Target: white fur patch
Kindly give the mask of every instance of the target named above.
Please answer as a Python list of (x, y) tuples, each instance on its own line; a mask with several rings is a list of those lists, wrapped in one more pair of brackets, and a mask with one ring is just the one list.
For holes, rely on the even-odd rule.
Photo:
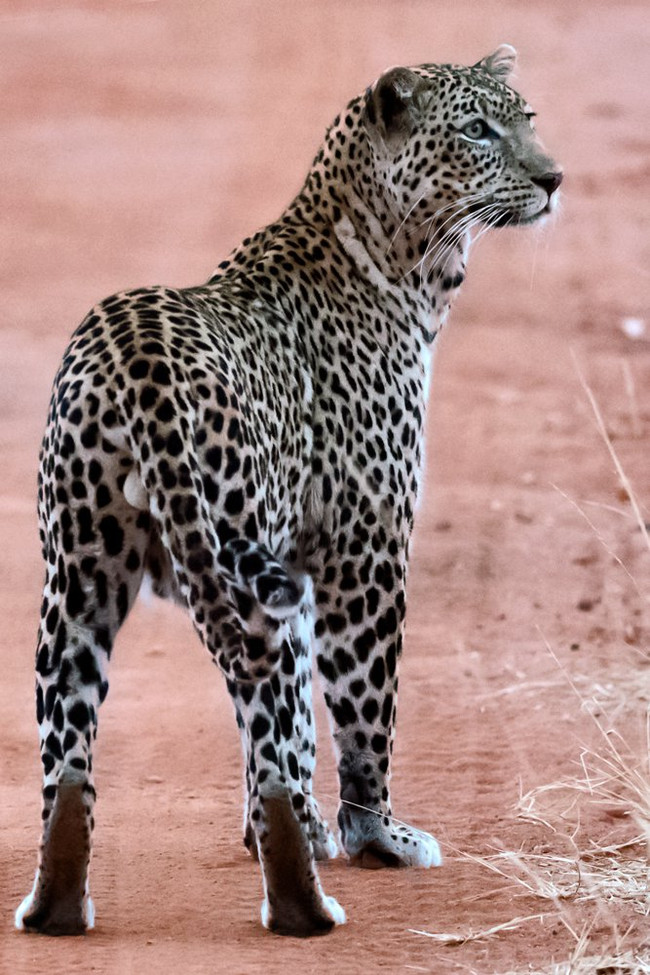
[(127, 449), (127, 441), (126, 432), (124, 428), (120, 426), (116, 426), (111, 428), (102, 429), (102, 437), (118, 449), (123, 451)]
[(346, 214), (334, 226), (336, 235), (344, 250), (357, 266), (361, 274), (381, 292), (392, 292), (394, 288), (371, 258), (367, 250), (357, 235), (353, 223)]
[(123, 491), (124, 496), (128, 503), (138, 510), (148, 510), (148, 495), (135, 466), (128, 474), (124, 484)]
[(141, 601), (148, 607), (152, 606), (154, 593), (153, 590), (153, 580), (151, 575), (147, 570), (143, 574), (139, 594)]

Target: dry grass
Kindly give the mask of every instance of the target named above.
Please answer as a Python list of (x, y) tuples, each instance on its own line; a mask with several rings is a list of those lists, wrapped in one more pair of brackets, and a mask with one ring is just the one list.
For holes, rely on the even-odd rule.
[(500, 973), (500, 975), (648, 975), (650, 971), (650, 950), (646, 948), (632, 949), (619, 948), (614, 947), (609, 951), (597, 955), (589, 954), (588, 937), (578, 943), (570, 958), (565, 962), (550, 965), (541, 969), (531, 967)]
[[(455, 855), (499, 876), (499, 888), (474, 895), (466, 901), (514, 892), (546, 902), (548, 909), (541, 913), (518, 915), (488, 928), (436, 934), (423, 931), (412, 931), (448, 947), (497, 938), (531, 923), (562, 925), (570, 935), (574, 947), (567, 961), (503, 972), (498, 975), (650, 975), (650, 926), (640, 920), (650, 918), (650, 686), (647, 670), (610, 674), (598, 681), (592, 676), (571, 677), (545, 638), (545, 644), (557, 667), (557, 678), (516, 683), (485, 696), (535, 695), (568, 684), (576, 696), (580, 712), (591, 724), (591, 744), (582, 745), (573, 774), (522, 793), (514, 811), (517, 820), (543, 827), (549, 840), (540, 853), (494, 847), (494, 852), (480, 856), (456, 850)], [(618, 515), (632, 516), (650, 554), (650, 536), (642, 508), (614, 448), (595, 397), (576, 360), (576, 371), (620, 483), (620, 496), (632, 510), (612, 509)], [(593, 523), (582, 507), (559, 491), (581, 514), (610, 556), (622, 568), (639, 596), (647, 603), (648, 595)], [(644, 735), (638, 747), (630, 744), (614, 727), (624, 713), (629, 727), (630, 714), (642, 708)], [(614, 828), (607, 841), (583, 824), (593, 820), (595, 811)], [(625, 376), (626, 391), (633, 410), (635, 436), (639, 436), (640, 424), (633, 381), (629, 369)], [(458, 966), (473, 974), (474, 969), (459, 962)], [(638, 651), (644, 663), (648, 660), (647, 652)], [(621, 932), (621, 916), (628, 926)]]
[[(541, 913), (516, 916), (488, 928), (436, 934), (422, 931), (412, 931), (448, 947), (497, 938), (532, 922), (560, 924), (570, 933), (575, 948), (566, 962), (514, 970), (498, 975), (650, 975), (650, 941), (640, 944), (634, 920), (622, 935), (615, 920), (623, 913), (630, 919), (650, 917), (650, 873), (647, 854), (650, 850), (650, 708), (646, 711), (646, 737), (639, 755), (610, 726), (605, 715), (601, 717), (565, 674), (581, 703), (581, 707), (597, 730), (598, 747), (583, 748), (577, 761), (577, 774), (530, 790), (520, 797), (515, 810), (517, 819), (545, 827), (552, 834), (551, 851), (543, 853), (497, 849), (489, 855), (481, 856), (455, 850), (455, 856), (496, 874), (501, 881), (498, 891), (486, 891), (468, 901), (514, 891), (549, 903), (550, 909)], [(628, 836), (610, 845), (582, 839), (582, 821), (587, 810), (602, 806), (615, 823), (629, 823)], [(603, 927), (611, 932), (603, 947)], [(591, 921), (585, 924), (585, 906)], [(629, 946), (633, 931), (636, 946)]]

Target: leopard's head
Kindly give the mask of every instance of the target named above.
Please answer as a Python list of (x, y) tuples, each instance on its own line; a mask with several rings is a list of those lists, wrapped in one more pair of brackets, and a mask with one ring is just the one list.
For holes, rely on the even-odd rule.
[(375, 184), (380, 187), (395, 224), (416, 228), (441, 219), (448, 226), (459, 226), (527, 224), (552, 211), (563, 174), (556, 163), (545, 153), (534, 131), (534, 111), (506, 82), (515, 64), (516, 52), (508, 44), (503, 46), (471, 67), (426, 64), (418, 67), (389, 69), (365, 94), (360, 111), (375, 172)]

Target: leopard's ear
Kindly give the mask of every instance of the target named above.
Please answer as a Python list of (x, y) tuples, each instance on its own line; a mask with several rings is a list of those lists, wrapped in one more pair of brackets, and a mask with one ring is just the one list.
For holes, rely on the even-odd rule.
[(389, 139), (396, 135), (406, 135), (413, 130), (421, 108), (421, 97), (427, 86), (424, 80), (412, 70), (402, 67), (395, 67), (386, 71), (366, 93), (365, 112), (367, 121), (378, 129), (383, 137)]
[(498, 80), (505, 83), (508, 79), (515, 68), (517, 57), (517, 53), (514, 47), (508, 44), (502, 44), (491, 54), (477, 62), (473, 67), (480, 68), (486, 71)]

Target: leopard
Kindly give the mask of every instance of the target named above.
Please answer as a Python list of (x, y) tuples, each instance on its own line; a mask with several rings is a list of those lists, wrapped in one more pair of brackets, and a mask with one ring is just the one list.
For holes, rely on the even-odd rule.
[[(516, 51), (507, 43), (473, 65), (437, 64), (390, 68), (350, 103), (330, 125), (301, 190), (278, 220), (243, 240), (200, 287), (137, 287), (97, 303), (73, 334), (56, 375), (40, 454), (38, 514), (46, 570), (36, 651), (36, 708), (42, 768), (42, 833), (33, 888), (14, 915), (18, 929), (50, 935), (83, 935), (95, 925), (88, 880), (95, 806), (93, 751), (115, 638), (146, 580), (155, 594), (183, 605), (232, 697), (244, 761), (244, 841), (262, 875), (262, 925), (281, 936), (322, 935), (347, 920), (343, 906), (324, 892), (316, 863), (342, 853), (360, 868), (439, 866), (442, 852), (433, 836), (394, 817), (390, 795), (399, 667), (403, 647), (409, 548), (423, 464), (424, 426), (436, 341), (465, 277), (469, 247), (489, 229), (540, 222), (555, 209), (563, 173), (539, 141), (531, 107), (509, 84)], [(336, 831), (329, 827), (312, 792), (316, 757), (311, 668), (318, 672), (336, 754), (340, 795)]]

